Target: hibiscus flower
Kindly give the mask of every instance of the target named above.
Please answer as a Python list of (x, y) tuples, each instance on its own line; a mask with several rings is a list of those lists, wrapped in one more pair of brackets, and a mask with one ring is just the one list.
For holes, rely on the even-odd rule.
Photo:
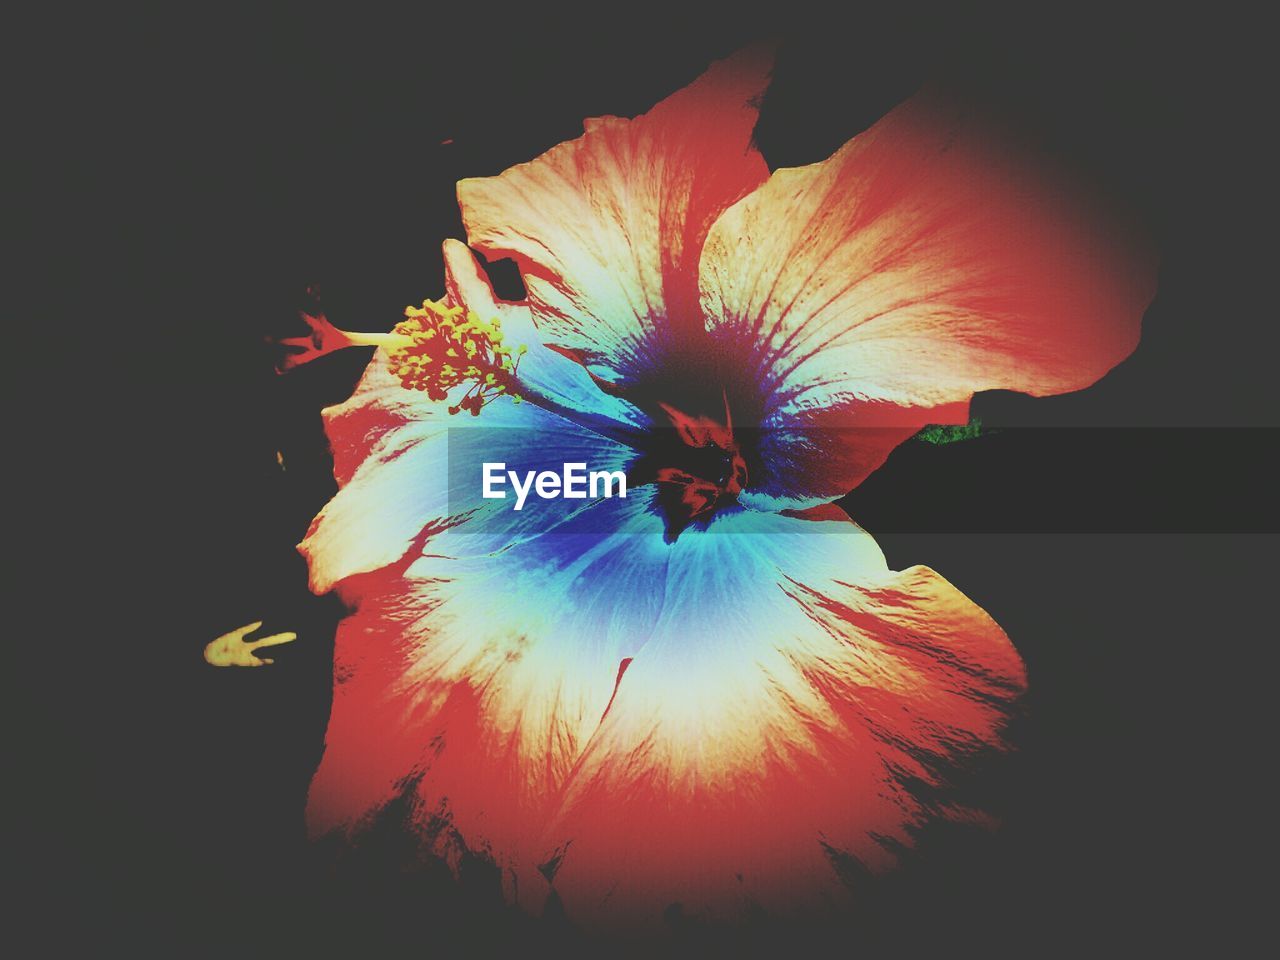
[[(301, 543), (315, 592), (338, 590), (353, 609), (336, 634), (334, 708), (306, 812), (312, 833), (356, 835), (393, 797), (407, 796), (422, 851), (456, 864), (467, 851), (498, 863), (509, 899), (536, 914), (553, 890), (575, 923), (657, 922), (670, 907), (711, 918), (829, 908), (848, 895), (848, 869), (887, 870), (933, 819), (982, 822), (983, 814), (947, 798), (948, 772), (1001, 744), (1010, 709), (1025, 687), (1024, 667), (1004, 632), (984, 611), (928, 567), (891, 571), (875, 541), (835, 504), (923, 425), (965, 423), (974, 392), (1001, 388), (1043, 396), (1086, 388), (1132, 351), (1155, 284), (1152, 258), (1063, 184), (1036, 172), (936, 97), (908, 100), (820, 164), (770, 173), (751, 139), (772, 59), (755, 48), (726, 59), (640, 117), (588, 119), (583, 136), (494, 177), (461, 181), (457, 189), (469, 245), (487, 256), (515, 258), (528, 294), (521, 302), (499, 301), (467, 245), (445, 242), (445, 296), (412, 309), (392, 334), (343, 334), (318, 317), (300, 360), (352, 343), (380, 346), (350, 400), (324, 412), (340, 488)], [(475, 500), (480, 477), (450, 468), (479, 459), (554, 471), (570, 460), (628, 473), (628, 497), (549, 501), (516, 513), (508, 502)]]

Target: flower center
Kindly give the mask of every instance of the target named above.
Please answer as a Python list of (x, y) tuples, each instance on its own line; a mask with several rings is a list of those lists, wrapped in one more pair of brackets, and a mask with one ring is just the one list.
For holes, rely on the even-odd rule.
[(659, 403), (658, 407), (670, 422), (670, 428), (656, 430), (651, 449), (633, 467), (632, 474), (638, 482), (654, 481), (658, 487), (658, 502), (666, 514), (668, 539), (673, 540), (692, 523), (709, 518), (715, 511), (734, 502), (748, 482), (747, 463), (733, 430), (728, 404), (725, 399), (723, 417), (689, 414), (667, 403)]

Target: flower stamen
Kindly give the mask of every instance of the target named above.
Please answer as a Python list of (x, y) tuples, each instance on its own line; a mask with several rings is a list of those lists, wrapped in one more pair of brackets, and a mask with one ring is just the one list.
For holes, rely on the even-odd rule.
[(448, 408), (451, 415), (466, 410), (477, 416), (484, 406), (503, 395), (510, 396), (515, 404), (523, 401), (516, 389), (518, 364), (528, 347), (521, 345), (514, 348), (505, 344), (500, 317), (486, 321), (462, 307), (427, 299), (418, 307), (406, 307), (404, 320), (391, 332), (401, 340), (389, 353), (389, 368), (405, 388), (425, 391), (432, 400), (444, 400), (452, 389), (466, 382), (470, 385), (463, 397)]

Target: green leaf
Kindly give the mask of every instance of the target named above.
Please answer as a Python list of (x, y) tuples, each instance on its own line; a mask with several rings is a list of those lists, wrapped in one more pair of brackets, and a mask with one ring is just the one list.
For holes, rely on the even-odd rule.
[(914, 439), (938, 445), (976, 438), (982, 434), (982, 424), (980, 418), (975, 418), (965, 425), (930, 425), (925, 427), (915, 435)]

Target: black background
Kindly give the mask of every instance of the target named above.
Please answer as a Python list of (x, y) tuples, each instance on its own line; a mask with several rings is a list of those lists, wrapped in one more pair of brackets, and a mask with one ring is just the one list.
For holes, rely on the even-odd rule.
[[(1032, 681), (1018, 759), (990, 779), (1004, 829), (983, 841), (940, 839), (935, 855), (884, 884), (848, 927), (754, 930), (750, 944), (823, 946), (832, 956), (885, 947), (1037, 954), (1050, 949), (1227, 948), (1264, 900), (1252, 871), (1270, 860), (1266, 688), (1274, 639), (1274, 300), (1267, 297), (1270, 157), (1261, 151), (1263, 67), (1248, 41), (1259, 29), (1219, 8), (1213, 20), (1112, 12), (823, 11), (786, 4), (707, 11), (645, 5), (574, 14), (527, 8), (518, 15), (478, 5), (438, 17), (116, 11), (14, 25), (11, 88), (19, 245), (8, 369), (17, 558), (13, 610), (18, 687), (34, 701), (18, 713), (14, 796), (21, 886), (48, 943), (128, 944), (186, 955), (326, 952), (434, 955), (445, 943), (500, 948), (577, 942), (553, 924), (523, 924), (492, 905), (483, 871), (458, 892), (387, 845), (335, 874), (302, 841), (301, 809), (326, 722), (336, 603), (311, 597), (294, 546), (333, 488), (317, 410), (347, 396), (365, 358), (340, 355), (277, 379), (264, 337), (295, 335), (304, 287), (318, 282), (331, 319), (358, 329), (388, 329), (405, 304), (440, 292), (440, 241), (463, 236), (453, 196), (457, 178), (494, 174), (580, 133), (583, 116), (639, 113), (748, 40), (774, 35), (784, 43), (756, 137), (771, 167), (819, 161), (926, 80), (970, 91), (1147, 223), (1163, 251), (1160, 290), (1136, 353), (1090, 391), (1056, 399), (981, 395), (974, 409), (996, 433), (949, 447), (908, 443), (847, 502), (852, 515), (879, 538), (893, 566), (932, 565), (996, 617), (1026, 658)], [(209, 638), (254, 619), (302, 635), (265, 670), (212, 670), (199, 657)], [(513, 270), (496, 264), (499, 291), (519, 291)]]

